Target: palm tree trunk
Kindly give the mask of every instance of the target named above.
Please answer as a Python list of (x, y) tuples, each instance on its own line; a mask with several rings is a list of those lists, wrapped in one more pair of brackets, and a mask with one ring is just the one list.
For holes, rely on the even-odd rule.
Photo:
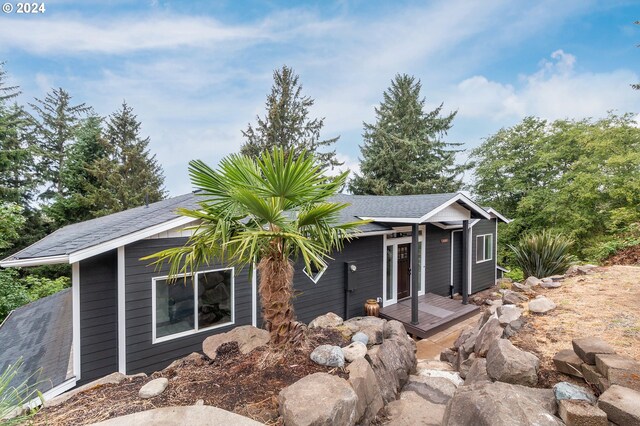
[(265, 329), (270, 332), (271, 343), (278, 346), (300, 342), (304, 337), (304, 325), (296, 321), (294, 309), (292, 302), (293, 290), (293, 277), (294, 271), (292, 263), (287, 259), (279, 259), (271, 257), (266, 257), (261, 259), (257, 267), (260, 277), (259, 291), (261, 300), (263, 321)]

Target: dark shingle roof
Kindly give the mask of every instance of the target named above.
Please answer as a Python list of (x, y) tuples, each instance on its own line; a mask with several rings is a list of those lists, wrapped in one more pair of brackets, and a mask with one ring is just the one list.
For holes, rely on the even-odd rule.
[[(63, 227), (32, 245), (9, 257), (4, 261), (66, 255), (110, 241), (179, 217), (175, 210), (179, 207), (194, 209), (197, 205), (197, 194), (189, 193), (145, 206), (135, 208), (103, 217)], [(340, 194), (333, 197), (332, 201), (351, 204), (340, 212), (340, 219), (344, 223), (356, 220), (360, 217), (418, 218), (429, 212), (455, 197), (456, 193), (395, 196), (354, 195)], [(369, 223), (359, 228), (365, 233), (390, 229), (382, 223)]]
[[(41, 392), (45, 392), (69, 379), (68, 370), (70, 363), (72, 339), (72, 314), (71, 289), (66, 289), (57, 293), (30, 303), (13, 311), (0, 328), (0, 371), (4, 371), (10, 364), (14, 364), (21, 356), (23, 360), (23, 366), (20, 372), (11, 383), (15, 386), (30, 377), (30, 384), (39, 383), (37, 387)], [(42, 369), (39, 375), (37, 373), (40, 368)]]

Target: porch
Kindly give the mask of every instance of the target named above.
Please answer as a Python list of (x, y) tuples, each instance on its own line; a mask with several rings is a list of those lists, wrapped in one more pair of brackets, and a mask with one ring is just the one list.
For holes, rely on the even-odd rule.
[(466, 319), (480, 312), (480, 307), (472, 304), (464, 304), (460, 301), (430, 293), (418, 296), (418, 324), (412, 323), (412, 300), (408, 298), (397, 303), (380, 309), (380, 317), (389, 320), (393, 319), (403, 323), (408, 333), (423, 339), (433, 335)]

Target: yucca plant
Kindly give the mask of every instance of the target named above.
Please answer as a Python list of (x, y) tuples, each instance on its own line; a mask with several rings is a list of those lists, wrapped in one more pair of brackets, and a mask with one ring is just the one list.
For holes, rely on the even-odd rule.
[(21, 371), (23, 366), (23, 361), (20, 357), (14, 364), (9, 365), (7, 369), (0, 375), (0, 423), (4, 425), (20, 424), (24, 423), (27, 419), (35, 414), (36, 408), (32, 409), (26, 414), (23, 413), (23, 408), (32, 401), (37, 398), (44, 402), (42, 394), (36, 388), (37, 384), (29, 384), (34, 375), (28, 377), (18, 383), (13, 383), (14, 380)]
[(513, 252), (515, 264), (523, 271), (525, 277), (534, 276), (540, 278), (563, 273), (576, 261), (570, 253), (573, 242), (570, 238), (545, 230), (539, 233), (526, 235), (522, 237), (516, 245), (508, 245), (509, 249)]

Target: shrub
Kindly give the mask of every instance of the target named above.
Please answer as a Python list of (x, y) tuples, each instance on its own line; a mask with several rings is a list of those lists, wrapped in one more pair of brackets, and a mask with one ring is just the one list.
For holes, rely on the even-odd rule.
[(3, 270), (0, 270), (0, 323), (13, 310), (31, 301), (28, 291), (21, 282), (19, 276), (18, 271), (14, 269), (7, 269)]
[[(22, 408), (31, 401), (38, 397), (44, 403), (42, 394), (36, 388), (37, 384), (28, 384), (31, 380), (39, 371), (17, 383), (14, 383), (16, 378), (22, 369), (23, 362), (21, 358), (17, 362), (9, 366), (0, 376), (0, 422), (4, 425), (23, 424), (37, 411), (33, 409), (26, 414), (22, 412)], [(11, 417), (17, 414), (17, 416)]]
[(570, 254), (570, 250), (573, 244), (572, 240), (561, 235), (552, 233), (546, 230), (539, 233), (526, 235), (522, 237), (516, 245), (509, 245), (510, 250), (513, 252), (515, 264), (521, 269), (525, 276), (534, 276), (540, 278), (564, 273), (568, 267), (572, 265), (575, 261), (574, 257)]
[(525, 279), (523, 271), (519, 268), (517, 267), (513, 267), (511, 268), (510, 268), (509, 272), (505, 273), (504, 276), (505, 278), (509, 278), (515, 282), (521, 282)]
[(50, 295), (69, 287), (70, 285), (70, 279), (67, 277), (60, 277), (54, 280), (44, 277), (40, 277), (31, 275), (26, 277), (24, 280), (31, 300), (36, 300)]

